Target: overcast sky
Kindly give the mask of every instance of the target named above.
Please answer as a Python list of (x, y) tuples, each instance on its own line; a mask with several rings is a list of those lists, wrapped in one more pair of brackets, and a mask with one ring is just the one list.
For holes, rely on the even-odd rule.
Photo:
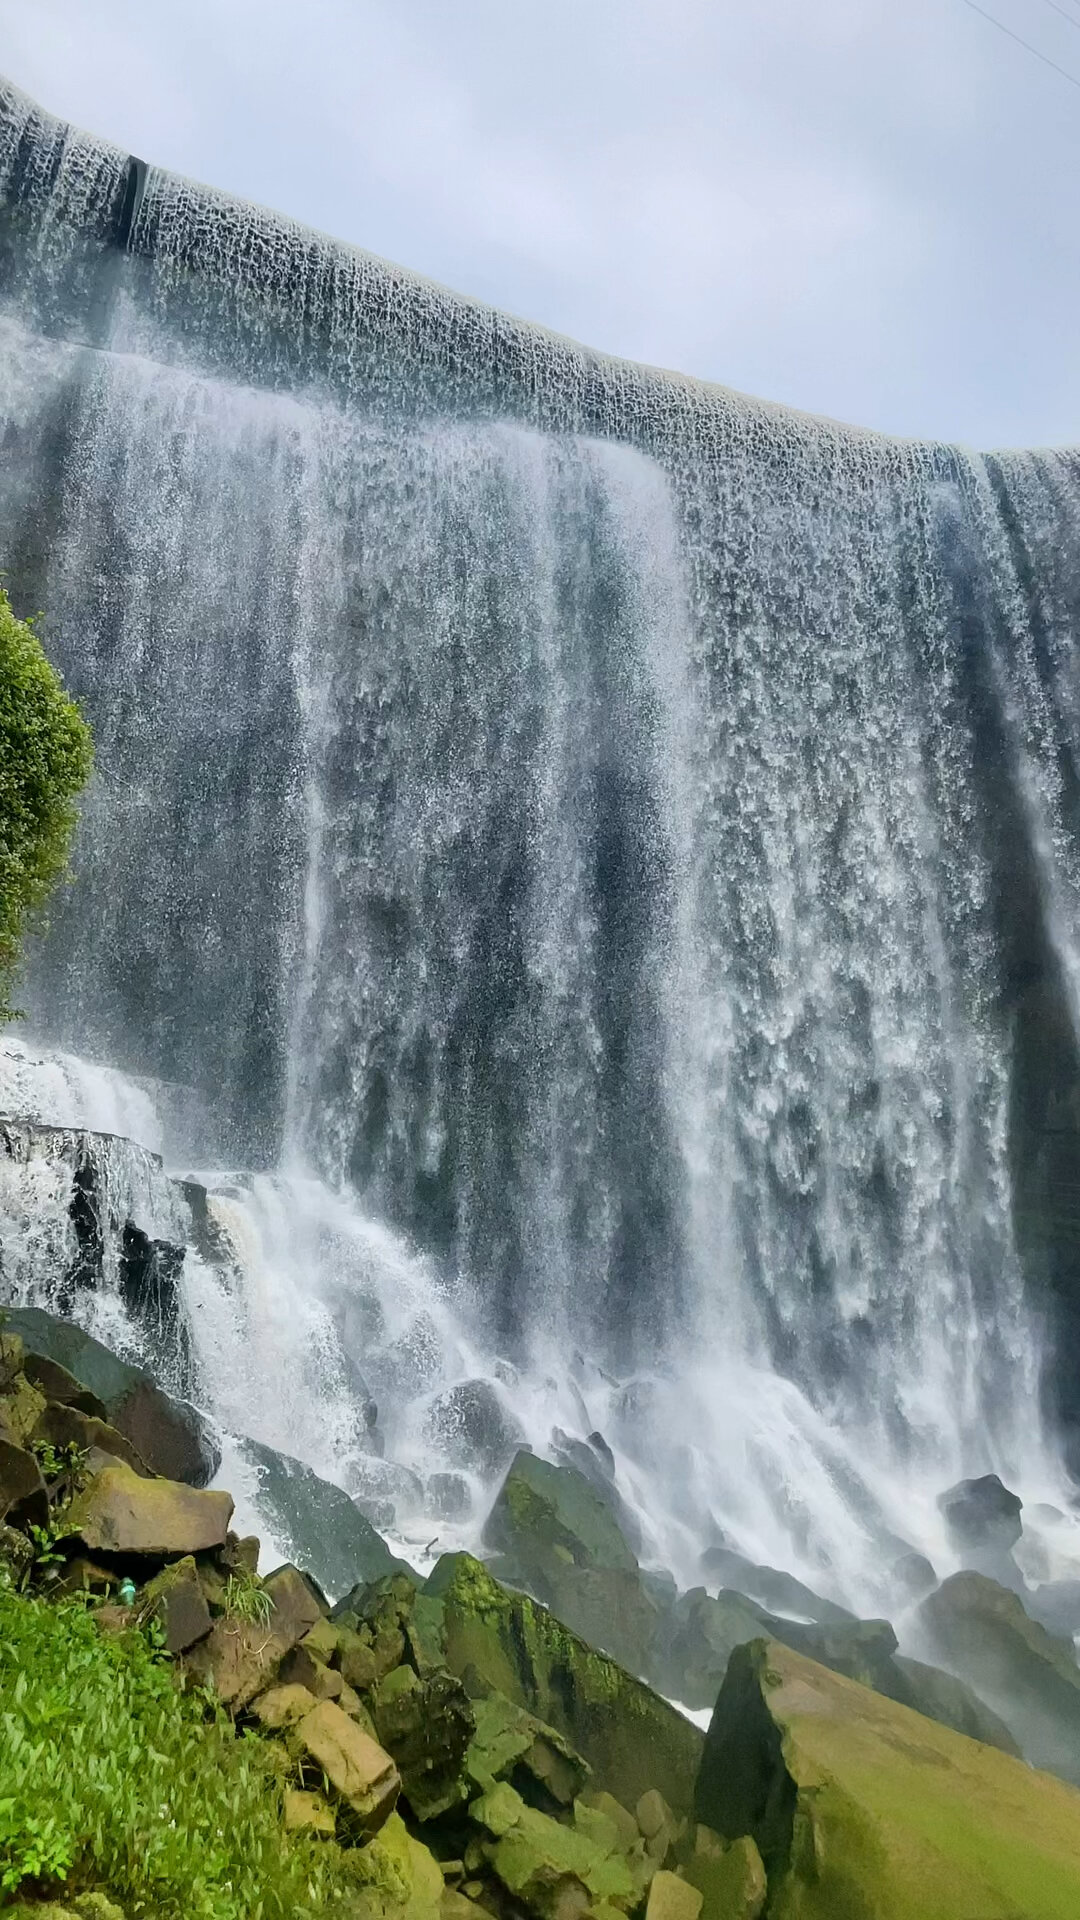
[(980, 0), (987, 10), (1075, 76), (1071, 85), (959, 0), (362, 0), (0, 0), (0, 68), (46, 106), (155, 161), (282, 210), (451, 285), (598, 346), (870, 426), (984, 444), (1080, 441), (1080, 0)]

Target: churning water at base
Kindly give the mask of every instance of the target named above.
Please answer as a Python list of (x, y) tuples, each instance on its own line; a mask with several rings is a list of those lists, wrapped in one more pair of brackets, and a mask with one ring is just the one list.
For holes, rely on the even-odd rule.
[[(0, 130), (0, 258), (18, 266), (0, 322), (0, 556), (20, 607), (45, 606), (49, 644), (94, 724), (98, 761), (68, 889), (27, 986), (35, 1053), (65, 1046), (83, 1066), (8, 1061), (5, 1106), (126, 1133), (203, 1178), (224, 1257), (188, 1244), (182, 1282), (199, 1395), (226, 1429), (272, 1444), (394, 1514), (415, 1540), (475, 1535), (494, 1475), (455, 1421), (453, 1391), (483, 1381), (493, 1416), (537, 1446), (602, 1431), (652, 1558), (688, 1582), (719, 1533), (755, 1560), (785, 1565), (860, 1606), (883, 1604), (898, 1539), (948, 1565), (932, 1496), (962, 1473), (997, 1469), (1031, 1499), (1064, 1498), (1055, 1427), (1041, 1420), (1043, 1352), (1067, 1352), (1077, 1235), (1061, 1195), (1060, 1142), (1074, 1152), (1080, 992), (1080, 483), (1070, 454), (984, 459), (861, 435), (585, 354), (266, 217), (129, 164), (10, 103)], [(466, 1475), (456, 1519), (437, 1510), (432, 1473)], [(1059, 1364), (1047, 1403), (1075, 1420), (1078, 1395)]]

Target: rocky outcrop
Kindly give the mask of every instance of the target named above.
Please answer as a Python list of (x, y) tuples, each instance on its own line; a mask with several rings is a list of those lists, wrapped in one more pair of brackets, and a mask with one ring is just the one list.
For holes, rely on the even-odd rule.
[(403, 1567), (403, 1563), (394, 1556), (368, 1518), (344, 1490), (321, 1478), (300, 1462), (247, 1438), (237, 1441), (237, 1452), (252, 1470), (257, 1483), (259, 1508), (281, 1546), (312, 1573), (326, 1592), (337, 1595)]
[(758, 1641), (734, 1653), (710, 1726), (695, 1799), (696, 1818), (726, 1841), (753, 1838), (767, 1873), (769, 1920), (838, 1920), (841, 1915), (896, 1920), (1054, 1920), (1080, 1909), (1080, 1859), (1075, 1838), (1080, 1817), (1080, 1795), (1058, 1780), (1034, 1772), (1009, 1756), (966, 1739), (774, 1642)]
[(967, 1682), (1008, 1728), (1029, 1761), (1080, 1785), (1080, 1671), (1071, 1641), (1056, 1638), (1027, 1613), (1018, 1595), (976, 1571), (953, 1575), (919, 1606), (916, 1625), (934, 1660)]
[(165, 1394), (144, 1370), (120, 1360), (81, 1327), (36, 1308), (15, 1308), (6, 1312), (7, 1327), (21, 1337), (28, 1356), (28, 1377), (33, 1378), (35, 1365), (57, 1365), (93, 1400), (87, 1410), (106, 1420), (129, 1441), (145, 1464), (156, 1473), (198, 1487), (206, 1487), (220, 1464), (220, 1449), (207, 1422), (192, 1407)]
[(196, 1490), (177, 1482), (143, 1478), (118, 1462), (93, 1476), (84, 1490), (76, 1495), (66, 1513), (67, 1533), (89, 1554), (124, 1559), (171, 1560), (225, 1546), (234, 1501), (228, 1493)]

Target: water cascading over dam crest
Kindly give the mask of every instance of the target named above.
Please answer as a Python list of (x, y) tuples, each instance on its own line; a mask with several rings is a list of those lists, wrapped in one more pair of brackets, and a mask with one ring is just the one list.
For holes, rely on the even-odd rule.
[[(942, 1549), (932, 1495), (960, 1473), (998, 1469), (1036, 1498), (1059, 1495), (1080, 1409), (1066, 1357), (1080, 1322), (1074, 1222), (1080, 989), (1080, 474), (1069, 452), (987, 457), (887, 440), (587, 352), (281, 220), (154, 170), (47, 118), (10, 89), (0, 93), (0, 557), (19, 610), (45, 607), (49, 645), (94, 724), (98, 763), (68, 889), (31, 969), (28, 1037), (9, 1048), (4, 1108), (110, 1127), (118, 1089), (171, 1166), (250, 1169), (205, 1178), (233, 1259), (227, 1277), (189, 1248), (184, 1281), (201, 1396), (227, 1427), (295, 1453), (332, 1479), (367, 1481), (352, 1382), (357, 1368), (385, 1412), (387, 1450), (418, 1489), (431, 1465), (462, 1465), (437, 1416), (455, 1380), (486, 1377), (538, 1447), (553, 1428), (605, 1431), (653, 1552), (687, 1579), (717, 1529), (754, 1558), (790, 1565), (859, 1604), (877, 1601), (889, 1540)], [(35, 1259), (25, 1249), (5, 1274), (33, 1293)]]

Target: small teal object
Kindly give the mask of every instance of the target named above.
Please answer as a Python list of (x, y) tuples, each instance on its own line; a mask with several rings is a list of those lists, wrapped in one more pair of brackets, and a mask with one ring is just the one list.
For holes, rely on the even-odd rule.
[(136, 1588), (130, 1577), (125, 1577), (120, 1584), (118, 1596), (120, 1604), (127, 1607), (133, 1605), (136, 1597)]

